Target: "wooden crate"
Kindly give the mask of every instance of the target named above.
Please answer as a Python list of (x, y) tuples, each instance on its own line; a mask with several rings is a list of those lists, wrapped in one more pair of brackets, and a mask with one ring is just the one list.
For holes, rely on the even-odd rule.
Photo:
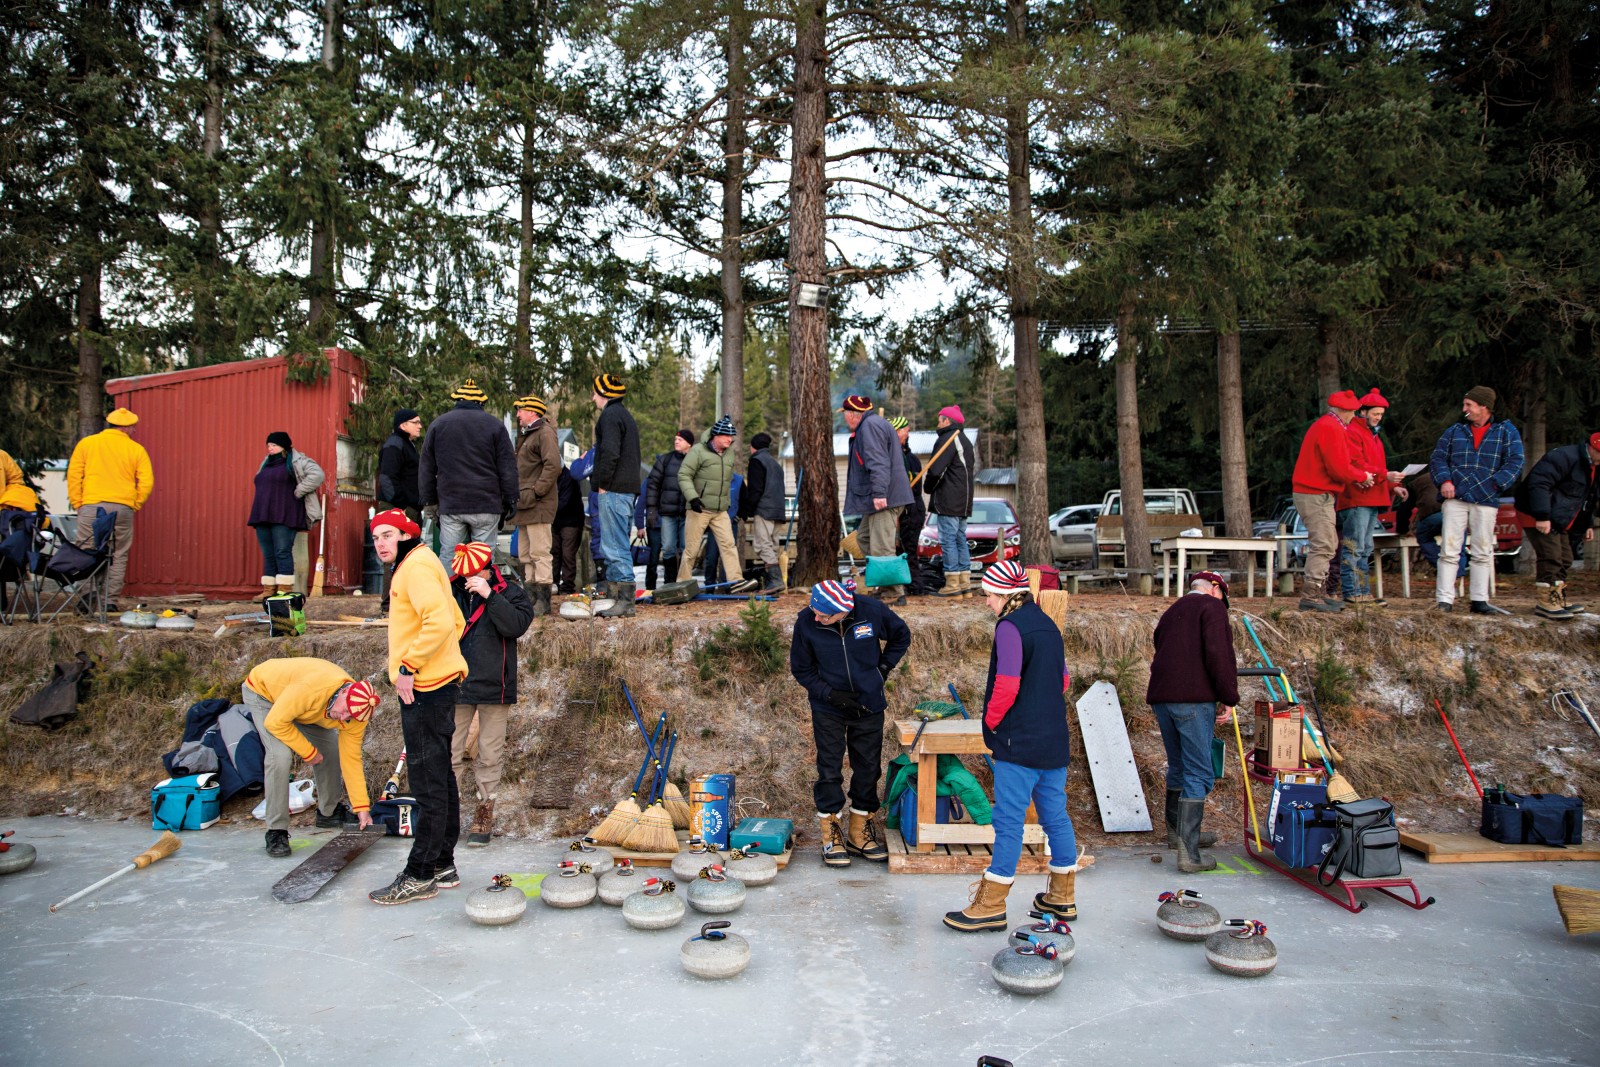
[[(888, 830), (886, 843), (889, 853), (889, 873), (918, 874), (960, 874), (975, 876), (987, 869), (992, 854), (988, 844), (937, 844), (930, 853), (908, 849), (899, 830)], [(1025, 844), (1017, 868), (1017, 875), (1045, 873), (1049, 860), (1042, 845)]]
[[(645, 867), (669, 867), (677, 852), (655, 853), (636, 852), (613, 845), (603, 845), (617, 860), (628, 859), (636, 866)], [(790, 848), (780, 855), (773, 856), (779, 869), (785, 868), (793, 854), (794, 848), (791, 841)], [(675, 832), (679, 843), (679, 851), (687, 847), (688, 831), (679, 830)], [(574, 853), (571, 858), (582, 860), (580, 854)]]
[(1506, 844), (1492, 841), (1476, 833), (1413, 833), (1401, 831), (1400, 840), (1402, 846), (1422, 854), (1428, 863), (1600, 861), (1600, 847), (1589, 843), (1561, 848), (1531, 844)]

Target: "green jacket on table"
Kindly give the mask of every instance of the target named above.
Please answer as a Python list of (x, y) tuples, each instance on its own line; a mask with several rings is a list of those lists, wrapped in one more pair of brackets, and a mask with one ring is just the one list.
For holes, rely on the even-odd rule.
[[(967, 810), (973, 823), (979, 825), (992, 825), (992, 805), (978, 781), (955, 754), (940, 754), (937, 758), (937, 779), (936, 796), (955, 796)], [(899, 824), (895, 804), (902, 793), (916, 784), (916, 763), (908, 756), (903, 754), (895, 757), (889, 764), (887, 776), (886, 826), (890, 829), (899, 829)]]

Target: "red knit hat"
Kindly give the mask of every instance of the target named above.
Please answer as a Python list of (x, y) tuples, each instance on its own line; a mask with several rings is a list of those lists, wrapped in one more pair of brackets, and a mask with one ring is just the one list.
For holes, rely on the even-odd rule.
[(355, 721), (367, 721), (380, 704), (380, 698), (375, 689), (369, 682), (362, 680), (351, 683), (346, 692), (346, 705), (351, 719)]
[(477, 574), (491, 564), (493, 552), (489, 545), (478, 542), (470, 542), (456, 545), (450, 568), (453, 574), (460, 577), (469, 577)]
[(1588, 438), (1588, 443), (1590, 447), (1600, 451), (1600, 432), (1596, 432)]
[(1330, 408), (1352, 411), (1357, 410), (1360, 406), (1360, 402), (1352, 390), (1344, 390), (1331, 394), (1327, 399), (1327, 403)]
[(839, 410), (845, 412), (865, 413), (871, 411), (873, 406), (870, 398), (862, 395), (850, 395), (845, 397)]
[(1373, 387), (1366, 395), (1359, 399), (1359, 408), (1386, 408), (1390, 405), (1388, 400), (1382, 396), (1377, 387)]
[(400, 531), (403, 536), (409, 538), (418, 538), (421, 532), (419, 525), (408, 517), (402, 509), (390, 509), (379, 513), (373, 517), (370, 523), (370, 530), (375, 533), (380, 527), (390, 526)]

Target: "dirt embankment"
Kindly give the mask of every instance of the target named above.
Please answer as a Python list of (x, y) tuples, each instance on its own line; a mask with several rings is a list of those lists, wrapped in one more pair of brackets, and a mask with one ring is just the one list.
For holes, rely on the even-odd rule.
[[(1600, 800), (1600, 740), (1575, 716), (1565, 720), (1550, 707), (1553, 692), (1573, 688), (1600, 710), (1600, 620), (1593, 615), (1568, 624), (1540, 623), (1502, 585), (1502, 599), (1523, 613), (1503, 621), (1430, 614), (1425, 599), (1331, 617), (1301, 615), (1290, 600), (1235, 600), (1235, 616), (1249, 610), (1268, 649), (1305, 696), (1315, 694), (1348, 776), (1362, 795), (1386, 795), (1416, 828), (1460, 830), (1476, 824), (1476, 799), (1431, 702), (1441, 698), (1481, 782), (1503, 781), (1513, 790), (1573, 793)], [(650, 726), (664, 709), (679, 735), (673, 778), (724, 770), (737, 774), (742, 814), (788, 815), (811, 837), (813, 755), (805, 697), (787, 673), (787, 632), (804, 601), (789, 595), (773, 606), (769, 630), (740, 617), (741, 604), (710, 603), (643, 609), (635, 620), (588, 623), (543, 619), (521, 640), (522, 697), (513, 712), (499, 810), (503, 832), (541, 836), (584, 832), (629, 789), (643, 750), (618, 683), (626, 679)], [(307, 655), (333, 659), (358, 676), (384, 669), (384, 630), (331, 629), (279, 640), (239, 630), (211, 636), (227, 606), (208, 605), (194, 634), (172, 634), (70, 625), (9, 627), (0, 633), (0, 758), (6, 782), (0, 814), (35, 814), (73, 809), (93, 817), (145, 817), (150, 785), (163, 776), (159, 755), (177, 746), (187, 706), (208, 696), (236, 697), (247, 670), (265, 657)], [(1154, 625), (1166, 601), (1101, 593), (1074, 598), (1065, 637), (1075, 699), (1097, 679), (1116, 684), (1159, 833), (1164, 761), (1156, 722), (1143, 700)], [(993, 622), (980, 603), (926, 599), (903, 611), (915, 634), (911, 654), (890, 681), (891, 713), (943, 694), (952, 681), (973, 710), (980, 703)], [(53, 734), (9, 724), (9, 713), (80, 648), (100, 660), (91, 694), (76, 722)], [(1153, 843), (1155, 835), (1103, 834), (1076, 736), (1069, 799), (1080, 834), (1090, 845)], [(401, 748), (397, 704), (385, 686), (386, 703), (367, 740), (369, 787), (382, 783)], [(1244, 811), (1232, 743), (1228, 778), (1217, 788), (1218, 819), (1236, 826)], [(313, 601), (312, 616), (331, 619), (358, 610), (350, 600)], [(1243, 627), (1235, 621), (1235, 641), (1241, 664), (1258, 660)], [(256, 800), (239, 798), (224, 813), (244, 821)], [(529, 800), (564, 800), (571, 782), (567, 808), (530, 808)], [(1264, 695), (1256, 681), (1241, 686), (1246, 705)]]

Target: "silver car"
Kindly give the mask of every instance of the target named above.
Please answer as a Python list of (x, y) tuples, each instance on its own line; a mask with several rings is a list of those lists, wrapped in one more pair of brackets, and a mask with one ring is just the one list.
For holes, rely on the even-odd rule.
[(1057, 512), (1050, 519), (1050, 536), (1053, 556), (1057, 562), (1070, 561), (1084, 561), (1092, 559), (1094, 550), (1095, 524), (1101, 510), (1101, 505), (1097, 503), (1067, 507)]

